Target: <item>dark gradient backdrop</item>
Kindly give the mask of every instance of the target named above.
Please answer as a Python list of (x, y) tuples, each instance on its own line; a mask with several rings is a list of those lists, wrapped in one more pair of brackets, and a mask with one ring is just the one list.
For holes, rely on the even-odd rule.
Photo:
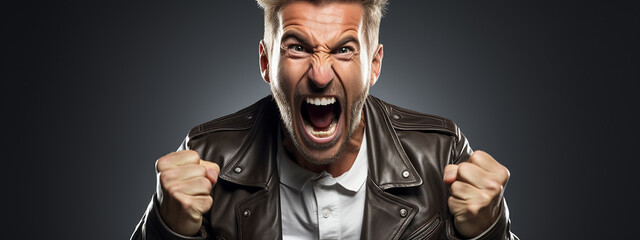
[[(154, 163), (157, 158), (175, 149), (192, 126), (233, 112), (268, 94), (268, 86), (261, 80), (258, 69), (258, 43), (262, 35), (262, 13), (253, 0), (235, 1), (44, 1), (0, 2), (3, 143), (0, 189), (1, 240), (22, 237), (29, 239), (126, 239), (131, 234), (155, 189)], [(408, 1), (392, 0), (380, 34), (385, 53), (381, 78), (370, 92), (384, 100), (423, 112), (445, 116), (457, 122), (476, 149), (486, 150), (511, 170), (512, 177), (506, 192), (514, 231), (523, 239), (631, 239), (636, 233), (638, 193), (636, 143), (638, 107), (634, 82), (638, 80), (638, 8), (618, 1)]]

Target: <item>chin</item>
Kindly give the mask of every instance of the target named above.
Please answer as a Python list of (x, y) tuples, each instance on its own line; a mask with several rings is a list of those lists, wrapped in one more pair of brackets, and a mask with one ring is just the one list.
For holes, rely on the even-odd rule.
[(345, 148), (347, 139), (342, 139), (334, 144), (329, 148), (323, 148), (323, 146), (318, 146), (310, 148), (298, 143), (302, 142), (298, 139), (293, 141), (298, 151), (304, 159), (304, 161), (315, 165), (326, 165), (334, 163), (339, 157)]
[[(351, 106), (347, 106), (347, 101), (343, 94), (308, 94), (297, 92), (292, 98), (294, 99), (287, 98), (281, 91), (273, 91), (284, 125), (286, 128), (290, 139), (295, 147), (299, 157), (304, 158), (304, 161), (317, 165), (325, 165), (333, 163), (338, 159), (348, 143), (351, 136), (361, 121), (362, 108), (368, 92), (366, 88), (355, 99)], [(336, 93), (340, 91), (327, 91)]]

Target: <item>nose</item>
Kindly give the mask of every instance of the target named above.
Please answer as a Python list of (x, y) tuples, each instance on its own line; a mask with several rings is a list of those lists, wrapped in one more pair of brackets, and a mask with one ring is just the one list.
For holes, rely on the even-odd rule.
[(321, 88), (325, 87), (335, 78), (335, 74), (332, 68), (332, 62), (333, 60), (330, 54), (322, 52), (315, 52), (311, 60), (311, 65), (308, 74), (310, 80), (316, 87)]

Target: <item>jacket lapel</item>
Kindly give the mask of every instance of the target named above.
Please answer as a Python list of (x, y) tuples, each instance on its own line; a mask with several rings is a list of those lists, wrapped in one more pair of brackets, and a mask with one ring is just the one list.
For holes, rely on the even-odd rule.
[(411, 221), (417, 212), (418, 207), (414, 206), (403, 200), (383, 191), (369, 178), (367, 182), (364, 216), (362, 226), (361, 239), (398, 239), (404, 231), (404, 230)]
[(278, 132), (279, 117), (277, 107), (271, 96), (261, 99), (261, 105), (251, 117), (255, 117), (255, 124), (252, 128), (251, 132), (236, 155), (229, 162), (225, 168), (221, 171), (220, 178), (251, 189), (255, 192), (234, 205), (238, 229), (238, 239), (282, 239), (279, 191), (279, 180), (277, 172), (276, 160)]
[[(365, 105), (365, 118), (366, 124), (369, 165), (369, 176), (367, 181), (365, 210), (361, 238), (366, 239), (398, 239), (417, 212), (419, 208), (386, 191), (391, 188), (401, 188), (418, 186), (422, 184), (422, 180), (406, 155), (391, 123), (388, 116), (389, 112), (381, 103), (379, 99), (369, 96)], [(377, 220), (384, 219), (384, 221)]]
[(367, 138), (369, 165), (369, 174), (373, 181), (383, 190), (391, 188), (420, 186), (423, 182), (421, 178), (409, 160), (388, 117), (389, 112), (382, 104), (379, 99), (369, 96), (365, 105), (365, 115)]

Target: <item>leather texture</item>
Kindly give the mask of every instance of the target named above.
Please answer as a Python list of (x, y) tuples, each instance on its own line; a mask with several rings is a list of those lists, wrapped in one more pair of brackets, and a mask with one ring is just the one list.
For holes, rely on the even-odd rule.
[[(447, 204), (449, 194), (447, 186), (443, 182), (443, 170), (447, 164), (467, 161), (472, 151), (467, 140), (453, 122), (445, 118), (416, 112), (389, 104), (369, 95), (364, 106), (369, 162), (364, 217), (361, 239), (460, 239), (453, 226), (453, 220)], [(277, 106), (271, 95), (250, 106), (233, 114), (200, 125), (192, 129), (180, 148), (198, 151), (202, 159), (220, 164), (221, 169), (218, 182), (211, 192), (214, 199), (212, 209), (206, 216), (200, 236), (189, 238), (179, 238), (164, 226), (157, 212), (156, 203), (152, 200), (147, 211), (130, 239), (282, 239), (279, 194), (279, 182), (276, 164), (276, 155), (280, 118)], [(478, 239), (518, 239), (510, 231), (510, 222), (505, 202), (500, 217), (494, 226)]]

